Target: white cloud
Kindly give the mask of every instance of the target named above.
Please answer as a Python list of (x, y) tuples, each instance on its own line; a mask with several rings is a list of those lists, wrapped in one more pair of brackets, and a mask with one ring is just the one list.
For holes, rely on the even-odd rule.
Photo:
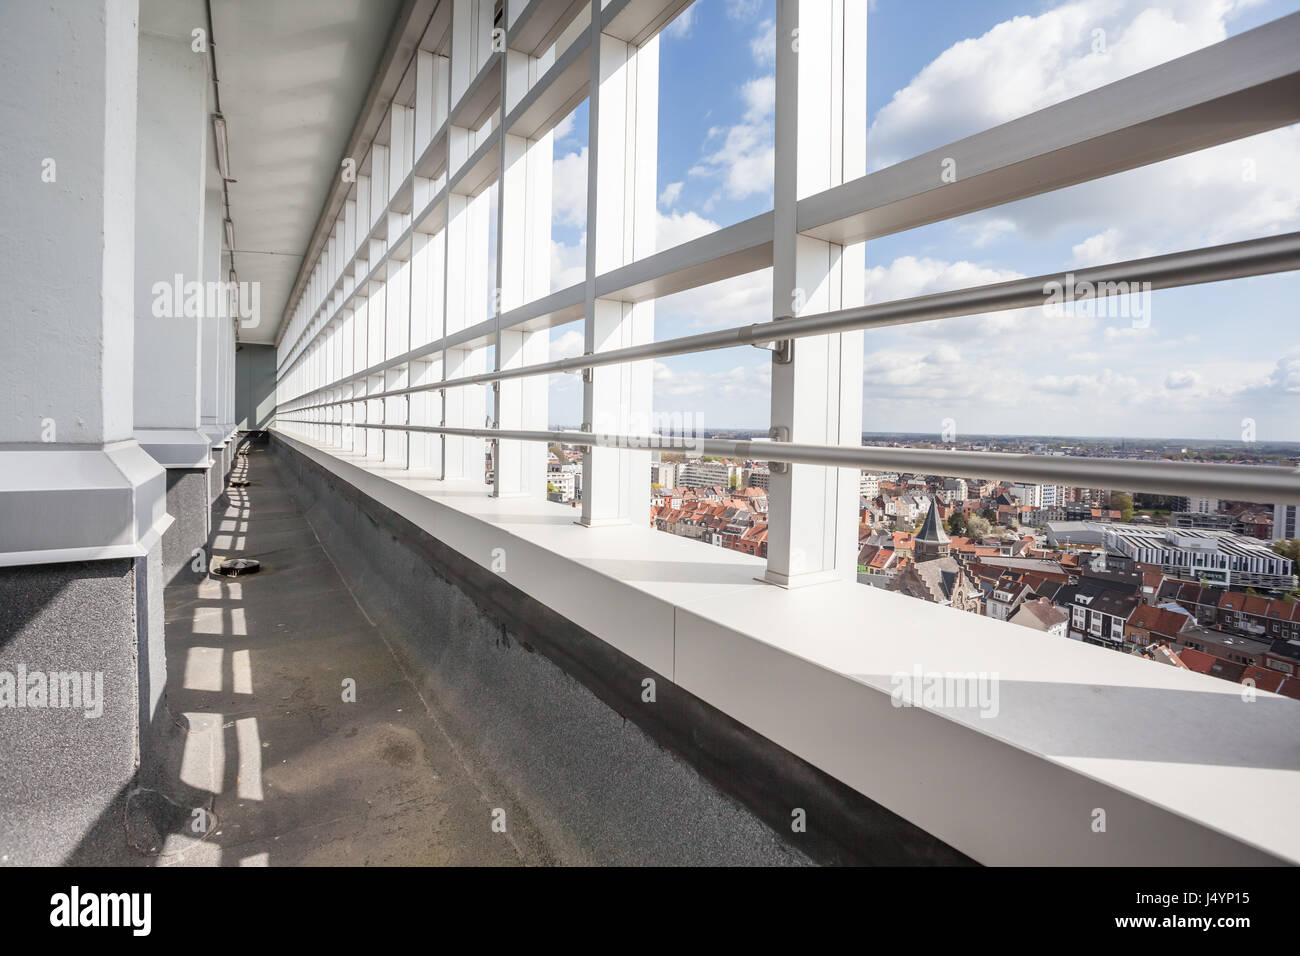
[[(919, 72), (876, 116), (869, 133), (869, 151), (875, 168), (911, 157), (1212, 44), (1226, 37), (1227, 24), (1249, 2), (1170, 0), (1157, 8), (1148, 0), (1081, 0), (1035, 16), (1022, 16), (1000, 23), (981, 36), (955, 43)], [(1293, 175), (1300, 153), (1300, 127), (1292, 126), (976, 214), (954, 223), (955, 231), (978, 248), (1012, 236), (1041, 241), (1063, 233), (1074, 240), (1073, 268), (1295, 230), (1300, 223), (1300, 178)], [(1095, 48), (1095, 30), (1104, 30), (1105, 51)]]
[(680, 197), (684, 184), (683, 182), (674, 182), (667, 185), (659, 195), (659, 205), (670, 208), (675, 204)]
[(997, 217), (984, 217), (958, 223), (957, 227), (965, 236), (970, 237), (966, 241), (975, 248), (983, 248), (1015, 233), (1016, 224), (1012, 219)]
[(750, 40), (750, 48), (751, 54), (758, 65), (767, 66), (773, 65), (775, 61), (775, 21), (770, 19), (761, 23), (759, 32)]
[(561, 225), (581, 227), (585, 226), (587, 211), (587, 179), (588, 149), (584, 146), (580, 152), (572, 152), (553, 161), (552, 195), (553, 219)]
[[(774, 168), (773, 123), (775, 104), (775, 80), (772, 74), (765, 73), (747, 80), (738, 90), (743, 106), (741, 121), (732, 125), (711, 127), (707, 135), (703, 155), (688, 171), (690, 176), (718, 180), (720, 189), (701, 205), (701, 211), (709, 213), (722, 196), (734, 201), (771, 194)], [(758, 23), (758, 31), (750, 40), (750, 51), (757, 65), (769, 69), (774, 61), (775, 42), (774, 21), (766, 19)], [(755, 18), (763, 6), (761, 0), (728, 0), (728, 15), (734, 19), (745, 20)]]
[(773, 128), (770, 113), (771, 105), (764, 99), (775, 90), (761, 80), (751, 80), (741, 91), (746, 103), (746, 121), (732, 126), (710, 130), (710, 140), (722, 139), (721, 145), (705, 155), (689, 171), (692, 176), (721, 179), (724, 194), (730, 199), (739, 200), (755, 195), (770, 193), (772, 188), (774, 163)]
[(1082, 268), (1131, 259), (1141, 258), (1151, 255), (1150, 248), (1145, 246), (1139, 247), (1126, 244), (1121, 230), (1115, 227), (1111, 227), (1074, 245), (1072, 249), (1071, 268)]
[(1022, 273), (1011, 270), (982, 267), (967, 261), (950, 262), (924, 257), (905, 256), (894, 260), (887, 266), (869, 267), (866, 272), (867, 302), (882, 302), (1022, 278)]
[(1268, 385), (1275, 390), (1293, 395), (1300, 395), (1300, 349), (1292, 349), (1277, 360), (1276, 364), (1268, 379)]
[(871, 152), (879, 165), (887, 165), (1008, 121), (1222, 40), (1226, 35), (1226, 21), (1242, 5), (1225, 0), (1166, 0), (1160, 8), (1148, 7), (1148, 0), (1080, 0), (1034, 16), (1018, 16), (998, 24), (981, 36), (956, 42), (926, 66), (880, 110), (870, 129)]
[(678, 213), (658, 213), (657, 217), (656, 250), (664, 250), (718, 230), (718, 224), (692, 211)]
[(574, 129), (575, 121), (575, 114), (571, 112), (553, 128), (553, 141), (558, 142), (572, 133)]
[(1191, 370), (1185, 370), (1181, 371), (1173, 372), (1166, 376), (1164, 384), (1167, 389), (1178, 390), (1193, 387), (1197, 385), (1201, 382), (1201, 378), (1199, 374)]
[(585, 232), (580, 241), (572, 246), (553, 240), (551, 244), (551, 280), (550, 287), (552, 291), (568, 288), (584, 281), (585, 277)]
[(1107, 326), (1103, 331), (1103, 340), (1109, 344), (1114, 343), (1121, 344), (1125, 343), (1144, 342), (1155, 337), (1157, 333), (1155, 327), (1150, 325), (1125, 327), (1119, 326)]
[(670, 37), (678, 39), (686, 38), (691, 34), (697, 9), (693, 4), (685, 9), (662, 31)]
[[(657, 318), (679, 320), (694, 328), (715, 328), (771, 320), (771, 272), (769, 268), (661, 298), (656, 307)], [(657, 215), (657, 250), (665, 250), (719, 230), (719, 224), (691, 211)]]
[(763, 0), (727, 0), (726, 11), (728, 16), (738, 20), (751, 19), (757, 16), (763, 5)]
[(772, 313), (771, 268), (735, 277), (660, 299), (656, 307), (656, 318), (681, 320), (694, 329), (715, 329), (771, 320)]
[[(768, 419), (771, 372), (770, 361), (739, 365), (716, 371), (674, 367), (661, 361), (655, 361), (653, 370), (655, 406), (657, 410), (693, 411), (703, 416), (705, 407), (714, 410), (716, 401), (720, 399), (728, 404), (729, 417), (734, 420), (744, 419), (750, 424), (760, 424)], [(694, 408), (680, 408), (681, 400), (694, 400)]]
[(767, 75), (748, 80), (740, 91), (746, 106), (745, 118), (747, 122), (757, 124), (773, 116), (775, 105), (775, 75)]
[[(1024, 276), (1015, 270), (985, 267), (965, 260), (954, 262), (925, 257), (902, 256), (885, 265), (870, 267), (866, 270), (866, 302), (880, 303), (1004, 282)], [(1042, 308), (983, 313), (921, 324), (913, 327), (918, 336), (985, 336), (1028, 330), (1038, 324), (1042, 330), (1059, 331), (1060, 319), (1047, 315)], [(1077, 332), (1090, 322), (1071, 316), (1072, 330)]]
[(1077, 373), (1059, 377), (1054, 375), (1040, 377), (1032, 383), (1033, 388), (1041, 392), (1075, 397), (1086, 396), (1131, 398), (1138, 390), (1138, 380), (1107, 368), (1098, 373)]
[(568, 329), (557, 337), (553, 328), (551, 335), (549, 357), (551, 361), (575, 357), (582, 355), (584, 350), (584, 338), (583, 333), (574, 329)]

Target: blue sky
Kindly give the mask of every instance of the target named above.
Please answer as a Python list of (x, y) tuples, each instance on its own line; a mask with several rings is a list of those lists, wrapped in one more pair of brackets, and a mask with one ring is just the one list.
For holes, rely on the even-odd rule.
[[(1045, 315), (1039, 310), (970, 317), (866, 333), (863, 429), (870, 431), (938, 431), (947, 417), (966, 433), (1034, 433), (1238, 439), (1244, 418), (1254, 419), (1258, 438), (1300, 440), (1300, 273), (1155, 292), (1146, 316)], [(868, 41), (868, 169), (877, 169), (1121, 78), (1300, 9), (1300, 0), (1082, 0), (1072, 3), (873, 0)], [(1142, 169), (867, 243), (867, 288), (873, 302), (1300, 229), (1300, 127), (1291, 127)], [(660, 36), (659, 249), (771, 209), (771, 114), (774, 0), (698, 0)], [(656, 362), (655, 411), (689, 413), (709, 427), (766, 427), (769, 418), (768, 365), (764, 352), (739, 349)], [(581, 105), (556, 133), (553, 289), (579, 279), (584, 256), (586, 105)], [(770, 270), (658, 301), (655, 337), (666, 338), (770, 317)], [(580, 421), (580, 380), (556, 375), (551, 384), (551, 420), (560, 425)], [(580, 330), (574, 326), (552, 331), (553, 355), (580, 352)]]

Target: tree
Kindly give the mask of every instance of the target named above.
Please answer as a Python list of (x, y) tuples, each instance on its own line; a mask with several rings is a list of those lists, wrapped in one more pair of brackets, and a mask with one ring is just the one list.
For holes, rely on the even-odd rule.
[(738, 488), (739, 484), (739, 474), (732, 472), (729, 478), (728, 486), (730, 490), (734, 490)]
[(1119, 510), (1122, 522), (1127, 522), (1131, 521), (1134, 509), (1134, 505), (1132, 496), (1126, 493), (1120, 492), (1111, 494), (1110, 499), (1109, 506), (1111, 510)]
[(1273, 543), (1272, 550), (1276, 553), (1295, 562), (1300, 566), (1300, 539), (1282, 539)]
[(947, 524), (948, 534), (958, 537), (963, 537), (967, 535), (967, 521), (963, 512), (959, 510), (954, 510), (953, 514), (949, 517)]
[(989, 534), (992, 526), (986, 518), (978, 516), (973, 516), (966, 522), (966, 528), (967, 536), (977, 539), (985, 536)]

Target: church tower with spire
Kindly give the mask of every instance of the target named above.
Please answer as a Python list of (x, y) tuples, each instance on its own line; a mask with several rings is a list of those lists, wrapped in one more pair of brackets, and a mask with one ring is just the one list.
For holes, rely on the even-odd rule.
[(950, 540), (939, 519), (936, 502), (932, 501), (922, 527), (914, 539), (914, 560), (919, 563), (949, 555)]

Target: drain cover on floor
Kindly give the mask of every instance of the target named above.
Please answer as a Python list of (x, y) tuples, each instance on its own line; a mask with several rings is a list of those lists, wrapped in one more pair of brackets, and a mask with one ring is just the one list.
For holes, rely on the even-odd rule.
[(257, 573), (260, 569), (260, 562), (255, 559), (238, 558), (224, 561), (217, 566), (216, 573), (228, 576), (236, 576)]

